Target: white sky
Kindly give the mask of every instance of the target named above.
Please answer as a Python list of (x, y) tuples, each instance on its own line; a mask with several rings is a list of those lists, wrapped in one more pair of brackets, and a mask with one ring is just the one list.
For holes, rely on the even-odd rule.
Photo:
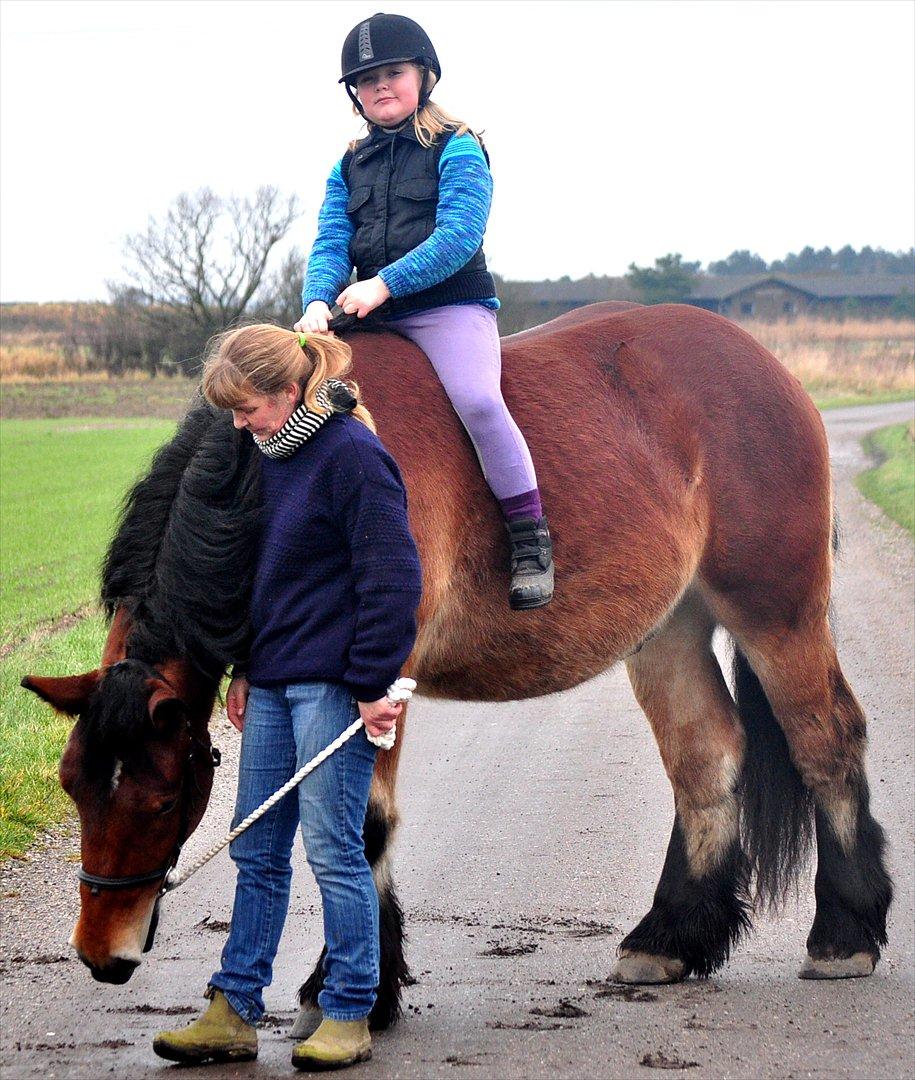
[[(485, 247), (493, 270), (521, 279), (624, 273), (630, 261), (644, 265), (670, 250), (704, 263), (745, 247), (771, 260), (806, 244), (904, 249), (915, 243), (915, 5), (909, 0), (673, 0), (631, 2), (498, 0), (398, 2), (383, 8), (421, 20), (436, 45), (444, 75), (434, 97), (451, 112), (485, 131), (497, 188)], [(347, 30), (379, 8), (379, 0), (323, 2), (256, 0), (3, 0), (0, 69), (0, 300), (105, 299), (105, 281), (123, 278), (123, 239), (163, 212), (177, 193), (206, 185), (223, 194), (247, 194), (265, 182), (300, 196), (304, 209), (293, 240), (307, 251), (328, 172), (357, 128), (337, 79), (340, 47)]]

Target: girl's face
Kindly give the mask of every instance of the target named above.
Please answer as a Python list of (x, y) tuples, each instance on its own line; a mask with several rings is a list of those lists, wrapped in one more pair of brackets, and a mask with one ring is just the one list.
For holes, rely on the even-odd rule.
[(299, 394), (298, 387), (290, 382), (280, 393), (273, 395), (253, 395), (243, 400), (239, 405), (232, 409), (234, 427), (240, 430), (248, 430), (261, 441), (271, 437), (284, 425), (295, 409)]
[(372, 123), (385, 128), (397, 127), (414, 114), (418, 105), (420, 92), (421, 70), (417, 65), (406, 62), (381, 66), (362, 73), (356, 77), (356, 91), (366, 118)]

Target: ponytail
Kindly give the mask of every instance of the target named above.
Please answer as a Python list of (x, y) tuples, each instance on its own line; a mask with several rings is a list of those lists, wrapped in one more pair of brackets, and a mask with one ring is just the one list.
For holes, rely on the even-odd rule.
[[(296, 332), (271, 324), (252, 324), (223, 332), (210, 339), (203, 370), (201, 388), (204, 397), (217, 408), (234, 409), (253, 395), (274, 396), (290, 383), (300, 386), (304, 402), (310, 411), (323, 412), (315, 397), (318, 387), (329, 378), (343, 379), (351, 367), (352, 355), (349, 345), (332, 335), (304, 334), (304, 345)], [(348, 379), (346, 384), (358, 402), (351, 414), (374, 432), (376, 428), (371, 415), (359, 398), (359, 386)]]

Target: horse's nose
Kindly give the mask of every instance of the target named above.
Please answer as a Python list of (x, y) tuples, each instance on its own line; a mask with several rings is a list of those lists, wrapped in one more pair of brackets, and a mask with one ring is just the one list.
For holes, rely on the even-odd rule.
[(82, 960), (89, 968), (94, 980), (105, 983), (120, 985), (126, 983), (139, 965), (139, 961), (117, 957), (112, 959), (109, 963), (103, 966), (96, 966), (81, 956)]

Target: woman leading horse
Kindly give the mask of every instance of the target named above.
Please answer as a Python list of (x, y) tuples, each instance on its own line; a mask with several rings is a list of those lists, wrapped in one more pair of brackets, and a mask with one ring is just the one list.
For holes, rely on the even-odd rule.
[(201, 1018), (182, 1030), (160, 1032), (153, 1044), (159, 1057), (187, 1063), (252, 1059), (258, 1055), (255, 1024), (264, 1011), (262, 990), (269, 983), (289, 901), (292, 843), (298, 827), (321, 892), (326, 946), (319, 999), (321, 1025), (292, 1052), (298, 1068), (338, 1068), (371, 1056), (368, 1022), (379, 981), (379, 900), (365, 852), (363, 829), (377, 748), (366, 738), (387, 733), (403, 709), (384, 696), (413, 646), (421, 583), (418, 559), (407, 521), (406, 496), (397, 466), (376, 437), (370, 415), (340, 378), (349, 366), (349, 348), (327, 337), (319, 341), (265, 324), (231, 331), (217, 338), (203, 372), (202, 393), (215, 407), (231, 410), (235, 428), (249, 432), (262, 455), (262, 510), (250, 607), (251, 644), (243, 665), (238, 663), (226, 697), (229, 719), (243, 735), (235, 820), (241, 821), (361, 714), (365, 727), (230, 846), (238, 875), (231, 924), (220, 967), (206, 989), (211, 1003)]

